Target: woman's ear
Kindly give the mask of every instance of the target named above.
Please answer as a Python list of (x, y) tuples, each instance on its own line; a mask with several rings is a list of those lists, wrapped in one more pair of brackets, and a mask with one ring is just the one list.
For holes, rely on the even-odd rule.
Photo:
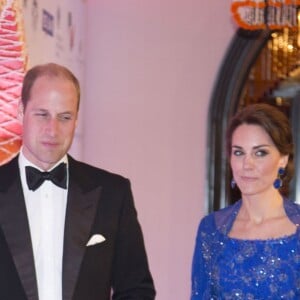
[(286, 168), (288, 163), (289, 157), (289, 155), (283, 155), (281, 158), (280, 164), (282, 168)]

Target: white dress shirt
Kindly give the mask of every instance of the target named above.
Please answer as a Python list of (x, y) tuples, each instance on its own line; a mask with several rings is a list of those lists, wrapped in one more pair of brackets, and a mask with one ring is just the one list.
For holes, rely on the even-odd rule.
[[(37, 279), (39, 300), (62, 300), (62, 263), (63, 251), (64, 229), (65, 217), (67, 201), (67, 189), (60, 188), (47, 179), (37, 190), (33, 191), (29, 190), (26, 181), (25, 166), (32, 166), (39, 169), (25, 158), (21, 149), (19, 157), (19, 165), (23, 190), (29, 223)], [(67, 163), (67, 156), (64, 156), (55, 166), (62, 162)]]

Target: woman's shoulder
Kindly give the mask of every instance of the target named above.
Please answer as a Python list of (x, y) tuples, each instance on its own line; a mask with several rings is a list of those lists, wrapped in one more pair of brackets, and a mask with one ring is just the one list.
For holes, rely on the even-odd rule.
[(241, 206), (241, 199), (233, 204), (221, 209), (214, 212), (215, 217), (218, 221), (218, 223), (222, 224), (230, 219), (232, 219), (233, 215), (235, 217)]
[(224, 233), (231, 228), (231, 226), (241, 205), (241, 200), (240, 200), (235, 203), (219, 210), (212, 212), (204, 217), (201, 221), (200, 223), (200, 227), (202, 230), (214, 228), (217, 230), (225, 231)]
[(287, 215), (293, 223), (299, 226), (300, 226), (300, 206), (299, 204), (294, 202), (290, 200), (285, 198), (284, 201), (284, 207)]

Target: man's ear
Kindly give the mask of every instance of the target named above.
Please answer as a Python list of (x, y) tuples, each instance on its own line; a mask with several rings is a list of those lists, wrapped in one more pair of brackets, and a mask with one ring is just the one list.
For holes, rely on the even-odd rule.
[(23, 101), (19, 101), (17, 109), (17, 119), (22, 122), (24, 113), (24, 106), (22, 102)]

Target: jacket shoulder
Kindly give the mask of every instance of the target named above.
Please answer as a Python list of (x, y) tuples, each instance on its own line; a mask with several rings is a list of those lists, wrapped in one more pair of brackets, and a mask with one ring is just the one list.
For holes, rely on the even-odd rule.
[(5, 190), (18, 178), (19, 173), (18, 160), (18, 156), (17, 156), (10, 161), (0, 166), (0, 191)]
[(70, 180), (74, 180), (76, 181), (85, 187), (89, 189), (99, 185), (106, 186), (104, 185), (116, 186), (129, 185), (130, 183), (128, 179), (118, 174), (110, 172), (110, 171), (102, 169), (81, 161), (76, 160), (68, 155), (69, 165), (69, 170)]

